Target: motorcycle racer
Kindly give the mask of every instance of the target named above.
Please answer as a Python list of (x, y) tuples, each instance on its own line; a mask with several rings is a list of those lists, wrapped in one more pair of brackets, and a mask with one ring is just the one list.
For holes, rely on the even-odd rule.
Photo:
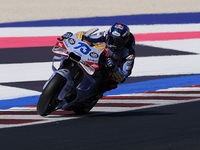
[[(104, 93), (109, 90), (117, 88), (117, 84), (124, 82), (131, 73), (134, 64), (135, 54), (135, 40), (134, 36), (130, 31), (129, 27), (127, 25), (120, 23), (114, 23), (108, 31), (95, 32), (99, 29), (91, 29), (88, 31), (80, 31), (78, 35), (77, 33), (78, 37), (79, 38), (83, 41), (88, 43), (91, 46), (98, 46), (99, 43), (105, 43), (106, 47), (100, 57), (100, 66), (99, 70), (101, 71), (102, 77), (101, 81), (96, 81), (96, 83), (100, 83), (99, 89), (99, 93)], [(85, 79), (80, 85), (78, 90), (77, 91), (77, 95), (79, 95), (79, 97), (84, 97), (82, 96), (86, 94), (84, 91), (88, 85), (88, 83)], [(62, 35), (62, 39), (60, 40), (67, 39), (73, 35), (71, 32), (67, 32), (66, 34)]]
[(118, 84), (124, 82), (126, 79), (131, 73), (134, 64), (135, 54), (135, 40), (134, 36), (130, 31), (129, 27), (127, 25), (120, 23), (114, 23), (108, 31), (104, 31), (88, 36), (83, 35), (83, 40), (87, 41), (92, 44), (98, 44), (98, 42), (105, 42), (107, 46), (107, 47), (104, 51), (105, 56), (107, 57), (104, 63), (105, 63), (107, 67), (111, 72), (107, 78), (110, 79), (105, 81), (104, 83), (102, 91), (104, 92), (116, 88)]
[[(53, 74), (45, 84), (37, 105), (37, 111), (41, 116), (45, 116), (58, 109), (71, 110), (78, 114), (88, 113), (95, 105), (105, 92), (110, 90), (116, 88), (118, 84), (124, 82), (131, 73), (134, 64), (135, 52), (135, 39), (132, 33), (131, 34), (128, 26), (120, 23), (114, 23), (108, 31), (96, 32), (98, 29), (94, 28), (87, 31), (81, 31), (74, 34), (69, 32), (63, 35), (52, 49), (52, 52), (61, 56), (54, 56), (52, 66)], [(54, 61), (60, 60), (60, 65), (58, 69), (54, 66)]]
[[(120, 23), (114, 23), (108, 31), (103, 31), (96, 33), (90, 31), (90, 30), (86, 32), (83, 32), (82, 39), (84, 41), (91, 45), (98, 45), (99, 42), (105, 42), (107, 46), (107, 48), (105, 49), (103, 54), (107, 57), (104, 63), (105, 63), (107, 67), (111, 72), (111, 74), (109, 74), (109, 77), (107, 76), (108, 79), (103, 86), (103, 87), (102, 91), (105, 92), (110, 90), (116, 88), (118, 84), (124, 82), (126, 79), (131, 73), (132, 69), (134, 65), (135, 53), (135, 38), (133, 34), (131, 33), (129, 28), (127, 25)], [(63, 38), (67, 38), (72, 35), (70, 34), (72, 33), (68, 32), (61, 37)], [(94, 33), (92, 34), (88, 34), (88, 32)]]

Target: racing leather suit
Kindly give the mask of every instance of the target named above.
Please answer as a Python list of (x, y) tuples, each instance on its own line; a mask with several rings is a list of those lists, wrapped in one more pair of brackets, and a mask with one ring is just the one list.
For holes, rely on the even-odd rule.
[[(106, 75), (109, 80), (105, 81), (103, 87), (104, 87), (103, 92), (108, 91), (117, 87), (118, 84), (124, 82), (129, 75), (130, 75), (134, 64), (135, 54), (135, 39), (133, 34), (131, 32), (128, 41), (123, 49), (118, 50), (120, 51), (114, 52), (112, 51), (108, 48), (105, 49), (103, 55), (104, 55), (109, 58), (109, 56), (116, 65), (115, 66), (111, 71), (109, 75), (109, 77)], [(100, 42), (105, 42), (106, 44), (106, 37), (107, 31), (103, 31), (89, 36), (84, 36), (83, 34), (82, 40), (89, 42), (91, 44), (97, 45), (99, 41)]]

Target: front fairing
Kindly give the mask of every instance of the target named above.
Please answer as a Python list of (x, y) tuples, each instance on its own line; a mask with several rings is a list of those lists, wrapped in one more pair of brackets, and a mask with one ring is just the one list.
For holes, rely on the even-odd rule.
[[(98, 70), (99, 68), (98, 64), (100, 56), (106, 46), (105, 43), (99, 43), (98, 45), (94, 46), (90, 46), (88, 43), (81, 40), (82, 38), (83, 33), (82, 31), (73, 35), (69, 38), (62, 41), (58, 41), (52, 50), (53, 53), (67, 57), (68, 57), (70, 53), (73, 53), (81, 58), (81, 61), (78, 62), (83, 69), (90, 75), (94, 73), (92, 73), (87, 71), (89, 66), (89, 69), (91, 66), (94, 70)], [(89, 70), (91, 70), (90, 68)]]

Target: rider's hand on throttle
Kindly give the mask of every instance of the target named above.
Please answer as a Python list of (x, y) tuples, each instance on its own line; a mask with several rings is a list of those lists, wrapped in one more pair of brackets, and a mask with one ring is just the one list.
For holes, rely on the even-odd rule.
[(106, 66), (107, 68), (112, 70), (116, 68), (116, 64), (113, 62), (111, 58), (107, 58), (106, 61)]
[(63, 39), (67, 39), (71, 37), (73, 34), (74, 33), (68, 32), (63, 35), (62, 36)]

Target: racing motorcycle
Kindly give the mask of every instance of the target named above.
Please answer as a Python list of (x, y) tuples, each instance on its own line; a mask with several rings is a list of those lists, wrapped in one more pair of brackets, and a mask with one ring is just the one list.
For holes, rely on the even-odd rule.
[[(82, 39), (83, 33), (85, 37), (92, 34), (99, 29), (92, 29), (86, 32), (81, 31), (74, 34), (67, 32), (65, 38), (62, 37), (62, 39), (58, 38), (57, 44), (53, 47), (52, 52), (56, 54), (53, 58), (52, 68), (53, 72), (52, 76), (48, 80), (43, 87), (42, 93), (37, 104), (37, 110), (38, 114), (42, 116), (46, 116), (50, 114), (50, 113), (59, 109), (66, 110), (71, 110), (78, 114), (88, 113), (95, 105), (100, 98), (102, 97), (103, 93), (99, 91), (101, 85), (102, 79), (102, 73), (99, 68), (102, 67), (99, 65), (100, 57), (106, 47), (105, 43), (98, 43), (98, 45), (92, 45), (86, 41)], [(61, 61), (58, 69), (55, 66), (55, 61)]]

